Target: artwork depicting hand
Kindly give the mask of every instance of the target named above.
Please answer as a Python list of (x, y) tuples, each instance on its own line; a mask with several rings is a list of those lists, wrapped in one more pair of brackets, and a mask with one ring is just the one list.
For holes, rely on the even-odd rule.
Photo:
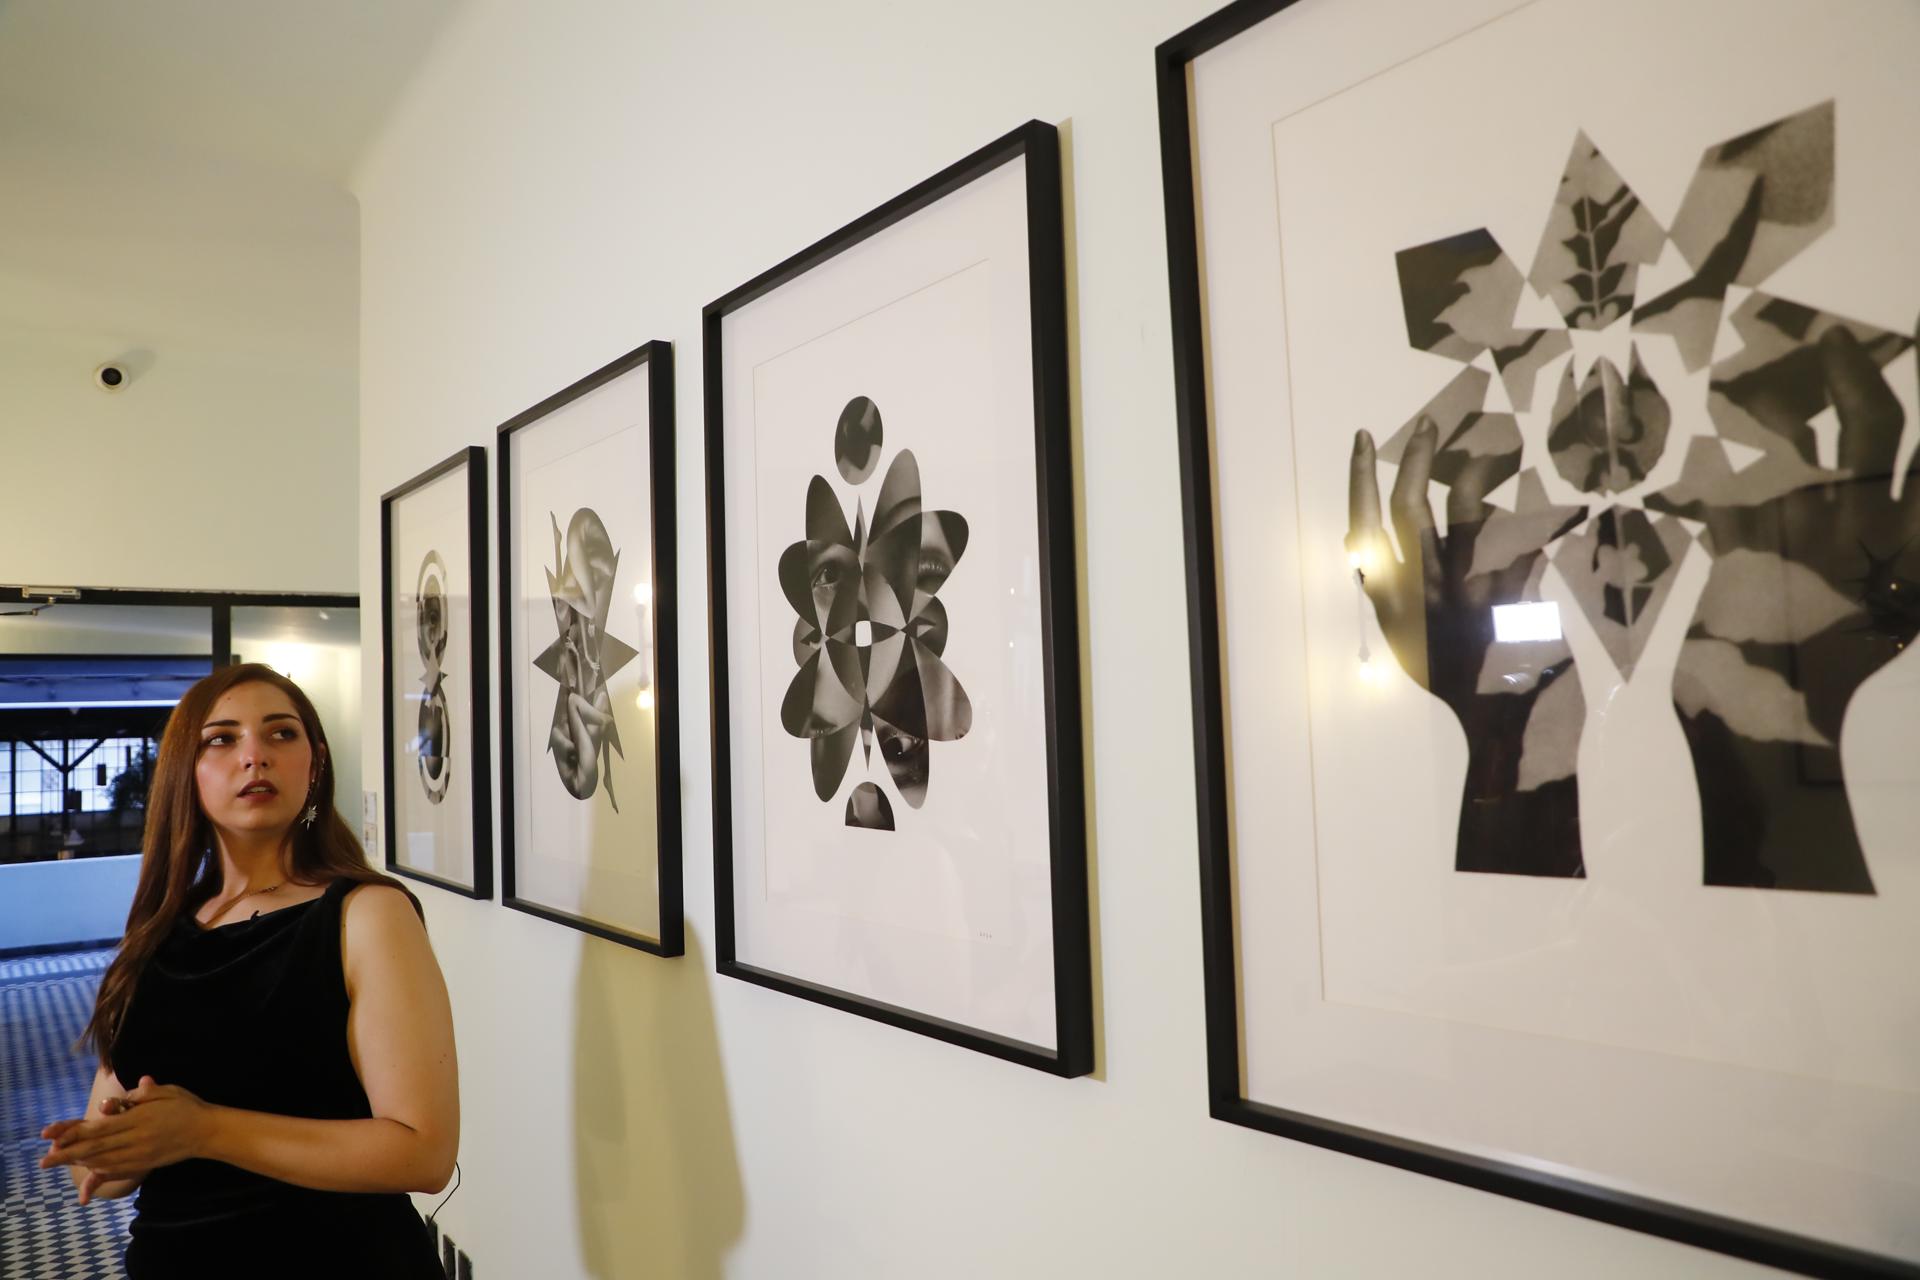
[(449, 756), (450, 728), (448, 707), (444, 685), (446, 674), (442, 664), (448, 639), (449, 622), (445, 589), (446, 568), (438, 552), (430, 550), (422, 561), (416, 580), (416, 640), (423, 667), (421, 704), (414, 747), (421, 782), (428, 801), (437, 805), (445, 799), (451, 777)]
[[(1675, 669), (1674, 697), (1701, 787), (1706, 884), (1872, 893), (1872, 885), (1847, 803), (1837, 748), (1852, 693), (1920, 633), (1920, 498), (1895, 467), (1905, 415), (1883, 372), (1917, 340), (1754, 291), (1756, 286), (1833, 224), (1833, 104), (1829, 101), (1707, 150), (1669, 234), (1584, 134), (1576, 139), (1532, 269), (1524, 279), (1485, 228), (1405, 250), (1396, 256), (1410, 343), (1469, 365), (1377, 452), (1400, 467), (1389, 506), (1401, 558), (1395, 558), (1381, 521), (1372, 436), (1360, 431), (1351, 457), (1349, 549), (1384, 636), (1407, 674), (1452, 709), (1467, 734), (1469, 765), (1456, 851), (1457, 869), (1580, 876), (1575, 757), (1585, 710), (1564, 640), (1500, 640), (1495, 619), (1502, 607), (1536, 602), (1546, 564), (1558, 569), (1623, 680), (1633, 673), (1696, 530), (1703, 530), (1713, 565)], [(1640, 353), (1652, 341), (1671, 341), (1687, 373), (1707, 369), (1709, 433), (1690, 436), (1678, 480), (1652, 492), (1646, 483), (1665, 454), (1675, 416)], [(1517, 413), (1542, 422), (1552, 473), (1605, 507), (1556, 507), (1524, 453)], [(1670, 241), (1693, 275), (1644, 304), (1635, 290)], [(1625, 325), (1626, 370), (1605, 354), (1582, 363), (1577, 333), (1598, 334)], [(1526, 284), (1557, 307), (1566, 328), (1517, 324)], [(1430, 480), (1447, 486), (1447, 532), (1439, 535), (1426, 494)], [(1535, 405), (1536, 382), (1565, 357), (1551, 408)], [(1837, 427), (1838, 465), (1820, 465), (1818, 436)]]
[[(797, 671), (782, 702), (780, 723), (790, 735), (809, 741), (814, 789), (820, 801), (831, 801), (845, 775), (857, 737), (868, 765), (876, 737), (895, 788), (913, 809), (923, 805), (929, 781), (931, 741), (957, 741), (971, 728), (972, 707), (964, 689), (943, 661), (949, 630), (947, 611), (937, 595), (953, 572), (968, 543), (968, 522), (954, 511), (923, 511), (919, 468), (911, 451), (901, 450), (882, 480), (870, 527), (858, 497), (851, 531), (839, 499), (824, 476), (813, 476), (806, 495), (805, 538), (784, 549), (776, 570), (781, 589), (798, 616), (792, 642)], [(879, 464), (883, 434), (880, 412), (871, 399), (861, 396), (848, 402), (835, 425), (834, 443), (837, 472), (855, 487), (869, 479)], [(876, 830), (895, 830), (892, 802), (874, 781), (859, 782), (847, 801), (845, 825)]]
[(602, 781), (612, 809), (619, 811), (612, 783), (611, 762), (614, 752), (623, 756), (607, 681), (638, 654), (636, 650), (606, 632), (619, 558), (604, 523), (595, 511), (584, 507), (572, 515), (563, 541), (556, 515), (552, 515), (555, 566), (546, 576), (559, 636), (533, 661), (536, 667), (559, 683), (548, 744), (562, 783), (573, 797), (589, 801)]
[[(1520, 469), (1521, 437), (1513, 416), (1478, 409), (1488, 375), (1469, 368), (1382, 450), (1400, 463), (1388, 508), (1405, 561), (1396, 560), (1385, 536), (1375, 475), (1376, 449), (1369, 432), (1358, 433), (1352, 456), (1349, 547), (1362, 588), (1403, 671), (1452, 710), (1464, 729), (1470, 755), (1456, 840), (1456, 870), (1583, 877), (1575, 762), (1586, 707), (1566, 641), (1500, 642), (1496, 635), (1496, 609), (1538, 599), (1546, 544), (1579, 520), (1583, 509), (1553, 506), (1536, 475)], [(1438, 534), (1427, 494), (1431, 479), (1448, 484), (1447, 532)], [(1500, 510), (1484, 499), (1516, 475), (1520, 479), (1513, 511)]]
[[(1681, 476), (1647, 504), (1701, 522), (1714, 562), (1675, 668), (1674, 701), (1692, 754), (1701, 797), (1707, 884), (1872, 894), (1873, 882), (1847, 797), (1839, 748), (1843, 722), (1856, 690), (1920, 634), (1920, 485), (1897, 462), (1905, 414), (1885, 372), (1916, 340), (1760, 292), (1754, 288), (1833, 225), (1835, 107), (1829, 102), (1706, 150), (1682, 203), (1673, 237), (1695, 275), (1637, 312), (1636, 327), (1672, 334), (1692, 369), (1709, 367), (1709, 412), (1718, 435), (1691, 440)], [(1817, 433), (1838, 428), (1832, 467), (1822, 464)]]

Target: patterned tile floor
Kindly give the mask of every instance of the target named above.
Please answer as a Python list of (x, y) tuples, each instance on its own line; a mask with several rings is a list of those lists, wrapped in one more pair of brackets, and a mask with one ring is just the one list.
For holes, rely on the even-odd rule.
[(65, 1171), (41, 1171), (36, 1163), (46, 1146), (37, 1133), (52, 1118), (78, 1115), (85, 1107), (94, 1065), (72, 1049), (90, 1013), (99, 979), (113, 953), (105, 950), (0, 960), (0, 1280), (109, 1280), (122, 1275), (121, 1261), (132, 1211), (132, 1198), (79, 1207)]

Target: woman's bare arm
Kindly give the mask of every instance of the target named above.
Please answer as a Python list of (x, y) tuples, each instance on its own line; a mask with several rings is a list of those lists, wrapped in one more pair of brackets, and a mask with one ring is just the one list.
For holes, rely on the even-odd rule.
[[(82, 1164), (69, 1165), (69, 1174), (79, 1194), (80, 1203), (84, 1205), (93, 1200), (122, 1198), (136, 1190), (144, 1179), (144, 1172), (121, 1178), (106, 1178)], [(97, 1071), (91, 1088), (86, 1110), (87, 1117), (115, 1114), (122, 1091), (118, 1079), (103, 1065)], [(48, 1125), (42, 1137), (56, 1138), (80, 1122), (66, 1121)]]
[(422, 924), (404, 895), (387, 886), (367, 886), (351, 891), (343, 905), (342, 952), (349, 1000), (348, 1049), (375, 1118), (362, 1121), (320, 1121), (238, 1112), (216, 1116), (206, 1155), (268, 1176), (318, 1189), (358, 1191), (436, 1191), (449, 1181), (459, 1143), (458, 1081), (451, 1013), (445, 985)]
[(349, 893), (343, 912), (342, 949), (349, 998), (348, 1049), (374, 1116), (360, 1120), (317, 1120), (207, 1105), (186, 1091), (146, 1079), (128, 1096), (136, 1105), (120, 1116), (82, 1122), (58, 1138), (43, 1164), (82, 1163), (113, 1176), (197, 1157), (216, 1160), (294, 1184), (321, 1190), (362, 1192), (435, 1191), (450, 1179), (458, 1144), (457, 1075), (450, 1008), (443, 979), (421, 923), (403, 894), (386, 886), (365, 886)]

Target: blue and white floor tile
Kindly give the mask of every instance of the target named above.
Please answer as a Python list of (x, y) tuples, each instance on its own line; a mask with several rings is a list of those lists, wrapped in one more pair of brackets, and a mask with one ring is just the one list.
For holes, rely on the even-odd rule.
[(51, 1119), (82, 1114), (94, 1071), (94, 1063), (73, 1048), (90, 1015), (98, 982), (113, 952), (104, 950), (0, 960), (0, 1280), (106, 1280), (123, 1275), (121, 1262), (132, 1212), (131, 1198), (79, 1207), (66, 1170), (41, 1171), (36, 1164), (45, 1147), (38, 1131)]

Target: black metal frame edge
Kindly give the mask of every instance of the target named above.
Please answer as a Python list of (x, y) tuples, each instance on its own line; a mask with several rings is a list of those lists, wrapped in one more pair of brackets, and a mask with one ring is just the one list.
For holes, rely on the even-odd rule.
[(653, 534), (651, 553), (654, 648), (656, 802), (661, 956), (684, 955), (683, 837), (680, 780), (677, 565), (677, 494), (674, 360), (671, 343), (657, 339), (649, 344), (649, 438), (652, 491), (650, 497)]
[(705, 307), (702, 318), (703, 363), (702, 372), (707, 554), (707, 597), (710, 739), (711, 832), (713, 865), (715, 953), (716, 971), (726, 974), (735, 957), (734, 888), (731, 859), (732, 844), (729, 712), (729, 688), (723, 664), (726, 645), (726, 600), (723, 439), (721, 339), (721, 302)]
[[(1245, 0), (1208, 18), (1155, 50), (1169, 270), (1177, 425), (1187, 563), (1187, 591), (1202, 914), (1204, 1002), (1208, 1044), (1208, 1081), (1213, 1115), (1220, 1116), (1223, 1103), (1240, 1100), (1239, 1035), (1230, 854), (1228, 849), (1220, 683), (1210, 439), (1208, 431), (1186, 66), (1193, 57), (1281, 8), (1288, 0)], [(1242, 10), (1249, 11), (1246, 24), (1224, 21)]]
[[(383, 819), (383, 865), (388, 872), (475, 899), (490, 900), (493, 892), (489, 680), (487, 630), (489, 617), (486, 508), (486, 450), (480, 446), (467, 446), (380, 496), (380, 581)], [(397, 819), (393, 802), (397, 785), (392, 746), (395, 731), (394, 658), (390, 610), (394, 589), (391, 560), (393, 508), (399, 501), (428, 483), (462, 467), (467, 467), (467, 508), (471, 642), (469, 678), (471, 715), (472, 843), (473, 884), (401, 865), (396, 856)]]
[(235, 664), (232, 637), (232, 604), (223, 602), (210, 607), (211, 634), (215, 669), (221, 669)]
[[(719, 973), (1060, 1076), (1081, 1076), (1093, 1070), (1093, 1028), (1080, 703), (1080, 679), (1066, 331), (1062, 175), (1058, 127), (1034, 120), (1015, 129), (722, 296), (702, 310), (707, 487), (709, 669), (711, 712), (716, 968)], [(1048, 719), (1052, 915), (1057, 1047), (1052, 1051), (741, 963), (736, 959), (727, 652), (722, 318), (1017, 157), (1027, 163), (1027, 209), (1042, 603), (1042, 637)]]
[(1224, 753), (1211, 444), (1206, 386), (1187, 66), (1193, 59), (1288, 7), (1295, 0), (1237, 0), (1161, 44), (1155, 54), (1171, 308), (1177, 421), (1188, 567), (1189, 637), (1193, 707), (1210, 1113), (1214, 1118), (1522, 1201), (1778, 1268), (1824, 1277), (1914, 1277), (1920, 1270), (1901, 1261), (1602, 1186), (1251, 1101), (1241, 1091), (1239, 1010)]
[[(684, 920), (679, 763), (675, 511), (673, 363), (671, 342), (656, 339), (642, 344), (501, 424), (495, 432), (498, 443), (496, 475), (500, 676), (500, 866), (503, 906), (665, 958), (684, 954)], [(515, 892), (512, 620), (512, 528), (511, 517), (512, 443), (515, 432), (643, 364), (649, 366), (648, 423), (654, 657), (656, 833), (659, 897), (659, 938), (651, 938), (525, 899)]]
[(1094, 1069), (1093, 1021), (1082, 714), (1076, 530), (1073, 488), (1066, 306), (1063, 175), (1059, 129), (1037, 123), (1026, 127), (1027, 211), (1038, 513), (1044, 685), (1050, 803), (1052, 916), (1058, 1070), (1064, 1076), (1085, 1075)]
[(43, 584), (0, 584), (0, 603), (28, 603), (126, 605), (155, 605), (189, 607), (280, 607), (359, 608), (361, 598), (356, 594), (280, 592), (101, 588), (86, 586), (75, 586), (83, 594), (74, 600), (55, 599), (50, 601), (43, 595), (29, 595), (26, 587)]
[(721, 970), (726, 976), (949, 1043), (1051, 1074), (1067, 1076), (1078, 1074), (1062, 1068), (1060, 1056), (1042, 1047), (930, 1016), (907, 1008), (859, 996), (828, 986), (812, 983), (733, 960), (729, 969)]
[(1681, 1243), (1812, 1276), (1868, 1280), (1903, 1279), (1918, 1273), (1902, 1261), (1572, 1178), (1237, 1098), (1224, 1105), (1217, 1099), (1211, 1113), (1217, 1118), (1485, 1191)]
[(666, 951), (664, 942), (591, 919), (516, 896), (503, 896), (502, 903), (513, 910), (655, 955), (669, 958), (681, 955), (681, 951)]

